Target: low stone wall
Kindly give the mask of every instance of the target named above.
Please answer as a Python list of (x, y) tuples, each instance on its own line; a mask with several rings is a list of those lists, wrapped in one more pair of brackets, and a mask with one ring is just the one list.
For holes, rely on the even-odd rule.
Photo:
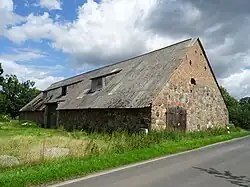
[(29, 111), (31, 112), (25, 111), (27, 112), (21, 112), (19, 118), (21, 120), (25, 120), (32, 121), (42, 126), (44, 123), (44, 112), (42, 111)]
[(68, 130), (76, 129), (105, 131), (124, 130), (135, 131), (142, 127), (146, 127), (150, 126), (151, 108), (142, 108), (140, 109), (94, 109), (72, 110), (62, 110), (58, 111), (58, 125), (63, 127)]

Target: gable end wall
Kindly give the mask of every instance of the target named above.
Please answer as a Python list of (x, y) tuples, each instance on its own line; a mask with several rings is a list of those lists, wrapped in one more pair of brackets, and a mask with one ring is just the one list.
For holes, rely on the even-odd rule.
[[(166, 109), (172, 106), (181, 106), (187, 110), (187, 130), (198, 130), (207, 128), (213, 125), (217, 125), (224, 126), (228, 123), (228, 111), (225, 104), (218, 87), (215, 81), (209, 65), (207, 60), (198, 41), (192, 46), (188, 48), (185, 56), (183, 57), (181, 65), (175, 71), (168, 82), (162, 90), (154, 100), (152, 104), (152, 115), (151, 120), (153, 129), (164, 129), (167, 127), (166, 122)], [(191, 85), (191, 78), (194, 78), (196, 81), (196, 85)], [(189, 64), (191, 59), (191, 65)]]

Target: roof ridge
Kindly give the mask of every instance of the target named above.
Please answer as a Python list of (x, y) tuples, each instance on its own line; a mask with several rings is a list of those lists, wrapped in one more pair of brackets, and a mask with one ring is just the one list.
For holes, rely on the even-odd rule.
[[(54, 83), (49, 86), (54, 86), (52, 85), (57, 84), (77, 77), (80, 76), (96, 71), (102, 69), (115, 65), (128, 61), (141, 57), (145, 56), (150, 54), (167, 48), (172, 47), (179, 44), (186, 42), (190, 40), (191, 43), (192, 41), (198, 39), (196, 38), (190, 38), (183, 40), (161, 48), (159, 48), (155, 50), (144, 53), (141, 54), (133, 57), (128, 58), (124, 60), (123, 60), (113, 63), (97, 68), (80, 74), (70, 77)], [(49, 87), (46, 89), (45, 89), (46, 91)]]

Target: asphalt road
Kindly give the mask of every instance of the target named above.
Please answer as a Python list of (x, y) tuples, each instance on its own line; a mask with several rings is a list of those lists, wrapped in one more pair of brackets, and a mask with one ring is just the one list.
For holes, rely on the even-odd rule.
[(54, 185), (54, 187), (112, 187), (228, 187), (233, 186), (246, 187), (250, 187), (250, 137), (221, 144), (198, 150), (161, 159), (154, 161), (115, 171), (102, 173), (103, 174), (88, 177), (81, 180), (74, 181), (69, 184), (63, 184)]

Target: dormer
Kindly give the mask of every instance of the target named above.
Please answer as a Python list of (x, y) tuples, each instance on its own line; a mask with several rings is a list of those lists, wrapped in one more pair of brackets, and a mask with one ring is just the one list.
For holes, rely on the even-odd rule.
[(98, 78), (93, 78), (91, 81), (91, 92), (99, 91), (105, 86), (105, 82), (103, 78), (104, 77), (96, 77)]
[(103, 74), (99, 76), (93, 77), (89, 80), (91, 80), (91, 89), (89, 93), (91, 93), (102, 90), (107, 84), (108, 86), (109, 81), (111, 81), (113, 77), (121, 71), (121, 69), (115, 69), (110, 72), (105, 74)]
[(67, 86), (62, 86), (61, 91), (61, 96), (65, 96), (67, 93)]
[(47, 96), (47, 91), (43, 91), (42, 94), (43, 92), (43, 99), (45, 100)]

